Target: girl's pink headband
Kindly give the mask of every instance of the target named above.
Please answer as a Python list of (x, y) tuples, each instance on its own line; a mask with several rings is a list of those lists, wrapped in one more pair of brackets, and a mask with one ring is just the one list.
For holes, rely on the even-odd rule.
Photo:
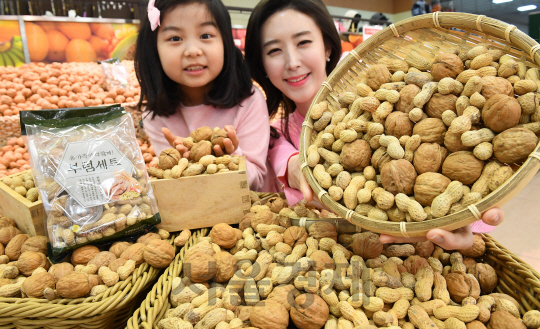
[(147, 11), (148, 9), (148, 18), (151, 25), (151, 28), (153, 32), (160, 24), (160, 11), (154, 6), (155, 0), (149, 0), (148, 6)]

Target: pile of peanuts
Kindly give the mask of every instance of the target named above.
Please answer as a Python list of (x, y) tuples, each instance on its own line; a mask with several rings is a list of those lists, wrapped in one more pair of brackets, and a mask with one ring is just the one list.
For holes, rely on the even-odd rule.
[[(377, 234), (366, 232), (354, 234), (339, 234), (333, 224), (323, 221), (316, 221), (308, 227), (291, 226), (290, 220), (311, 209), (302, 204), (290, 209), (282, 198), (274, 198), (266, 204), (253, 206), (237, 229), (225, 224), (219, 224), (213, 227), (208, 237), (203, 237), (184, 254), (184, 276), (174, 278), (170, 300), (172, 306), (158, 324), (161, 329), (175, 328), (228, 329), (245, 328), (284, 329), (290, 326), (290, 320), (299, 329), (326, 328), (368, 329), (375, 328), (411, 329), (442, 328), (540, 328), (540, 311), (529, 311), (521, 317), (519, 303), (512, 296), (493, 292), (498, 283), (498, 276), (492, 266), (481, 262), (486, 252), (485, 242), (480, 235), (475, 235), (473, 248), (457, 251), (446, 251), (428, 241), (414, 244), (402, 244), (382, 245)], [(189, 236), (189, 231), (183, 231), (174, 243), (182, 246)]]

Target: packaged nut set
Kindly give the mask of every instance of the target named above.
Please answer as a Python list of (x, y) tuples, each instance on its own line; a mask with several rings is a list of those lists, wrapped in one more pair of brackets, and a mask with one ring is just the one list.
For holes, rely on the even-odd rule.
[(132, 118), (121, 106), (102, 107), (60, 110), (27, 111), (21, 112), (21, 129), (28, 138), (28, 146), (35, 184), (41, 195), (46, 214), (46, 225), (49, 243), (49, 256), (52, 261), (57, 261), (81, 245), (106, 243), (145, 232), (161, 222), (148, 175), (145, 170), (145, 163), (137, 142)]

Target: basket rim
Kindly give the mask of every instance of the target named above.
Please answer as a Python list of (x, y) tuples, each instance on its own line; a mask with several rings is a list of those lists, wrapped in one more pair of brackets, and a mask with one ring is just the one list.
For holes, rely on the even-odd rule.
[(520, 167), (509, 180), (475, 204), (455, 213), (441, 217), (421, 222), (403, 222), (379, 221), (357, 213), (332, 200), (327, 191), (320, 186), (314, 177), (312, 169), (307, 164), (307, 148), (310, 144), (311, 135), (314, 121), (309, 115), (313, 106), (326, 98), (340, 78), (346, 74), (352, 66), (358, 62), (363, 54), (367, 54), (383, 43), (405, 32), (423, 28), (438, 29), (455, 27), (465, 31), (497, 37), (503, 39), (528, 55), (537, 66), (540, 62), (540, 45), (513, 25), (482, 15), (477, 15), (465, 13), (451, 13), (438, 12), (422, 15), (400, 21), (383, 29), (352, 50), (333, 71), (323, 83), (313, 100), (303, 122), (299, 146), (300, 168), (314, 192), (325, 206), (352, 223), (373, 232), (405, 237), (424, 236), (431, 229), (438, 228), (453, 230), (467, 225), (481, 219), (481, 214), (491, 208), (503, 205), (516, 195), (533, 177), (540, 168), (540, 140), (524, 163)]
[[(22, 318), (34, 318), (38, 321), (45, 321), (37, 318), (83, 320), (87, 318), (111, 313), (115, 314), (119, 309), (130, 302), (151, 283), (155, 280), (161, 270), (153, 267), (144, 261), (125, 281), (120, 281), (103, 292), (96, 296), (91, 296), (83, 298), (72, 299), (60, 298), (50, 301), (46, 299), (28, 298), (10, 298), (0, 297), (0, 309), (1, 311), (0, 320), (7, 318), (21, 319)], [(174, 238), (170, 237), (167, 241), (173, 245)]]

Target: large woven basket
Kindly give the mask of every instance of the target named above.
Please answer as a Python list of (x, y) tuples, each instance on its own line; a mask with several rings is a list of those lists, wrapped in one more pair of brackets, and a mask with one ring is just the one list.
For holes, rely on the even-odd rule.
[[(172, 287), (172, 282), (174, 278), (180, 276), (182, 270), (185, 252), (192, 246), (198, 242), (199, 238), (207, 235), (209, 231), (206, 227), (195, 231), (184, 246), (176, 255), (174, 260), (159, 278), (146, 297), (127, 322), (127, 329), (145, 328), (143, 329), (157, 328), (157, 324), (163, 317), (165, 313), (171, 306), (169, 297)], [(175, 252), (177, 252), (178, 247), (175, 247)]]
[[(409, 51), (414, 50), (429, 60), (449, 49), (469, 50), (479, 43), (488, 43), (492, 49), (500, 49), (506, 54), (526, 63), (528, 67), (538, 68), (540, 61), (540, 45), (535, 41), (512, 25), (483, 16), (463, 13), (438, 13), (423, 15), (401, 21), (386, 28), (368, 39), (351, 52), (328, 77), (313, 100), (312, 105), (327, 100), (332, 107), (340, 109), (338, 99), (339, 95), (348, 91), (356, 91), (355, 87), (366, 74), (367, 69), (383, 57), (404, 59)], [(540, 142), (528, 159), (511, 178), (496, 190), (477, 203), (461, 211), (442, 217), (422, 222), (396, 222), (375, 220), (361, 215), (332, 200), (328, 194), (318, 183), (314, 177), (312, 169), (307, 164), (307, 149), (311, 143), (313, 127), (313, 121), (308, 113), (304, 122), (300, 139), (300, 157), (302, 171), (315, 193), (324, 204), (340, 216), (363, 228), (376, 232), (397, 236), (424, 236), (430, 229), (437, 228), (453, 230), (471, 223), (479, 219), (481, 214), (490, 208), (503, 205), (516, 195), (532, 178), (540, 167)]]
[[(486, 245), (486, 252), (484, 256), (477, 260), (491, 265), (495, 270), (498, 276), (498, 282), (494, 292), (507, 294), (515, 298), (520, 304), (520, 311), (522, 315), (529, 310), (540, 310), (540, 274), (530, 266), (487, 234), (482, 235)], [(187, 249), (196, 243), (198, 238), (207, 234), (208, 229), (202, 229), (197, 232), (176, 257), (174, 261), (160, 278), (141, 306), (128, 321), (127, 329), (134, 329), (140, 328), (149, 329), (158, 329), (157, 324), (171, 307), (170, 296), (172, 281), (175, 277), (183, 277), (182, 268), (182, 258)]]
[[(150, 266), (145, 262), (138, 267), (131, 276), (111, 287), (99, 295), (85, 298), (73, 299), (60, 299), (49, 301), (45, 299), (25, 298), (0, 298), (0, 328), (35, 329), (39, 328), (62, 329), (80, 328), (97, 329), (119, 328), (124, 327), (128, 318), (132, 315), (136, 308), (146, 296), (146, 293), (159, 275), (161, 270)], [(174, 236), (168, 240), (172, 245)]]

